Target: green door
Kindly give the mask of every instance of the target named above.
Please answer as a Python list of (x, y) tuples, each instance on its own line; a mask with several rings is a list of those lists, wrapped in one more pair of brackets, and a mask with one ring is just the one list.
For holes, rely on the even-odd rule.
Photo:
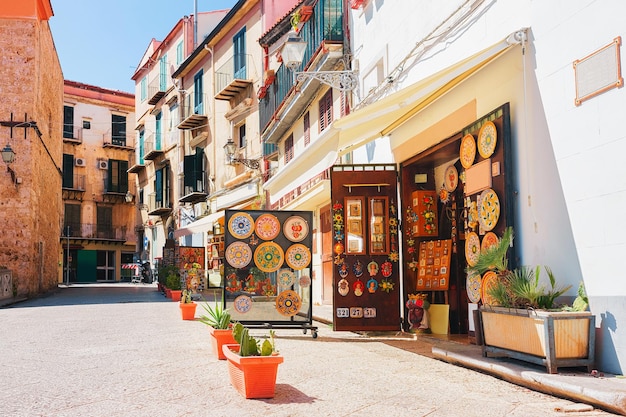
[(77, 271), (76, 282), (96, 282), (97, 274), (96, 275), (97, 261), (97, 251), (89, 250), (79, 250), (78, 253), (78, 258)]

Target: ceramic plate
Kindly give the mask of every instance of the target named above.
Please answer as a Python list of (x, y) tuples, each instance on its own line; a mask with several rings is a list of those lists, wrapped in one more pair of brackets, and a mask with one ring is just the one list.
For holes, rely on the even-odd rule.
[(255, 224), (255, 230), (258, 237), (264, 240), (271, 240), (277, 237), (280, 232), (280, 223), (276, 216), (266, 213), (261, 215), (256, 219)]
[(225, 255), (226, 260), (229, 264), (235, 268), (243, 268), (247, 266), (250, 262), (252, 258), (252, 251), (249, 245), (243, 242), (233, 242), (226, 248)]
[(300, 270), (306, 267), (310, 264), (311, 258), (311, 254), (309, 249), (305, 245), (301, 244), (294, 244), (288, 248), (285, 254), (286, 261), (289, 266), (295, 270)]
[(454, 165), (451, 165), (446, 168), (444, 182), (444, 187), (446, 191), (451, 192), (455, 191), (457, 187), (458, 183), (458, 171)]
[(466, 235), (465, 249), (465, 253), (466, 259), (468, 265), (473, 266), (477, 264), (478, 258), (480, 254), (480, 240), (478, 236), (475, 232), (471, 232)]
[(481, 251), (483, 252), (492, 247), (498, 244), (499, 240), (496, 234), (492, 232), (487, 232), (489, 233), (486, 233), (482, 240), (481, 245)]
[(277, 276), (277, 282), (280, 286), (284, 288), (288, 288), (292, 286), (295, 282), (296, 278), (294, 272), (289, 269), (282, 269), (278, 271)]
[(243, 314), (248, 312), (251, 309), (252, 305), (252, 301), (251, 297), (245, 295), (240, 295), (234, 300), (233, 304), (236, 311)]
[(311, 279), (308, 275), (304, 275), (300, 277), (299, 282), (300, 287), (305, 288), (309, 287), (311, 284)]
[(493, 189), (487, 189), (481, 193), (481, 200), (479, 212), (479, 222), (484, 231), (491, 231), (496, 225), (499, 219), (500, 213), (500, 206), (498, 197), (496, 193)]
[(228, 228), (232, 236), (239, 239), (243, 239), (249, 237), (253, 233), (254, 229), (254, 222), (252, 218), (249, 214), (242, 212), (238, 212), (233, 215), (229, 220), (228, 224)]
[(495, 305), (495, 299), (488, 294), (489, 290), (495, 286), (498, 281), (498, 277), (496, 273), (492, 271), (487, 271), (483, 276), (482, 280), (482, 284), (481, 295), (482, 303), (486, 305)]
[(477, 142), (478, 151), (481, 156), (486, 159), (490, 157), (494, 153), (497, 141), (497, 133), (495, 123), (488, 121), (484, 123), (479, 132)]
[(476, 144), (473, 135), (468, 134), (463, 137), (461, 142), (460, 151), (460, 160), (463, 167), (467, 168), (471, 167), (474, 162), (476, 154)]
[(302, 217), (298, 216), (290, 216), (284, 223), (283, 228), (283, 232), (286, 237), (293, 242), (299, 242), (303, 240), (307, 237), (309, 230), (308, 223)]
[(278, 294), (276, 301), (276, 310), (281, 314), (285, 316), (293, 316), (297, 314), (301, 307), (302, 301), (299, 295), (295, 291), (289, 290), (285, 290)]
[(478, 303), (481, 298), (481, 285), (482, 279), (479, 273), (473, 273), (475, 274), (468, 275), (466, 279), (466, 290), (468, 295), (468, 299), (473, 303)]
[(257, 247), (254, 253), (254, 260), (257, 267), (264, 272), (273, 272), (278, 270), (284, 262), (284, 253), (281, 247), (277, 244), (273, 242), (264, 242)]

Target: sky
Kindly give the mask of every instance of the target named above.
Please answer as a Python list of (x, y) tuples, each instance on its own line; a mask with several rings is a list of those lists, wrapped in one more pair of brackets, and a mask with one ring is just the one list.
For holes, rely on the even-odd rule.
[(131, 78), (136, 69), (152, 38), (162, 41), (182, 16), (193, 14), (196, 1), (198, 12), (215, 10), (230, 9), (237, 0), (51, 0), (54, 15), (50, 19), (52, 34), (63, 72), (64, 79), (88, 84), (109, 89), (134, 93), (134, 82)]

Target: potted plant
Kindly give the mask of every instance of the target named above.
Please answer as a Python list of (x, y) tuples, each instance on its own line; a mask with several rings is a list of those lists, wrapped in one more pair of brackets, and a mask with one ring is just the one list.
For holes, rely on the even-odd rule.
[(226, 359), (221, 347), (225, 344), (236, 344), (232, 331), (231, 316), (230, 312), (218, 304), (216, 299), (214, 307), (206, 302), (202, 304), (202, 306), (206, 313), (201, 316), (199, 320), (208, 326), (214, 352), (220, 361)]
[(197, 304), (192, 300), (191, 295), (191, 291), (186, 289), (186, 290), (182, 291), (181, 299), (179, 305), (181, 312), (183, 320), (195, 320), (195, 315)]
[(166, 279), (166, 286), (170, 293), (170, 298), (174, 301), (180, 301), (182, 293), (181, 288), (180, 277), (177, 272), (171, 272)]
[(168, 266), (160, 265), (157, 271), (158, 277), (158, 289), (165, 294), (167, 287), (167, 277), (172, 274), (178, 274), (178, 269), (173, 265), (166, 265)]
[(270, 329), (269, 338), (261, 342), (249, 335), (249, 330), (240, 323), (236, 323), (233, 327), (233, 336), (239, 345), (223, 345), (222, 350), (228, 361), (229, 374), (231, 383), (240, 394), (246, 398), (273, 398), (275, 394), (275, 388), (278, 366), (285, 359), (275, 350), (275, 333)]

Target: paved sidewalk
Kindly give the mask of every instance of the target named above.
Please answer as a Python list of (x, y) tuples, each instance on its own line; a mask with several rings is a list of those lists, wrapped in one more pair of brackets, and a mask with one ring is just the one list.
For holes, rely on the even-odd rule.
[[(55, 294), (0, 309), (0, 415), (12, 417), (53, 416), (125, 417), (162, 416), (382, 416), (463, 416), (467, 417), (552, 416), (580, 416), (591, 417), (612, 415), (599, 409), (584, 412), (582, 404), (529, 390), (496, 378), (414, 352), (450, 342), (429, 338), (413, 340), (413, 335), (394, 334), (371, 337), (350, 332), (335, 332), (326, 324), (318, 322), (318, 339), (294, 329), (277, 329), (277, 345), (286, 362), (279, 367), (275, 398), (265, 400), (245, 400), (230, 386), (226, 362), (218, 360), (212, 352), (206, 327), (201, 322), (181, 320), (178, 304), (167, 300), (150, 285), (110, 285), (74, 286), (59, 289)], [(252, 334), (263, 337), (267, 331), (253, 328)]]

